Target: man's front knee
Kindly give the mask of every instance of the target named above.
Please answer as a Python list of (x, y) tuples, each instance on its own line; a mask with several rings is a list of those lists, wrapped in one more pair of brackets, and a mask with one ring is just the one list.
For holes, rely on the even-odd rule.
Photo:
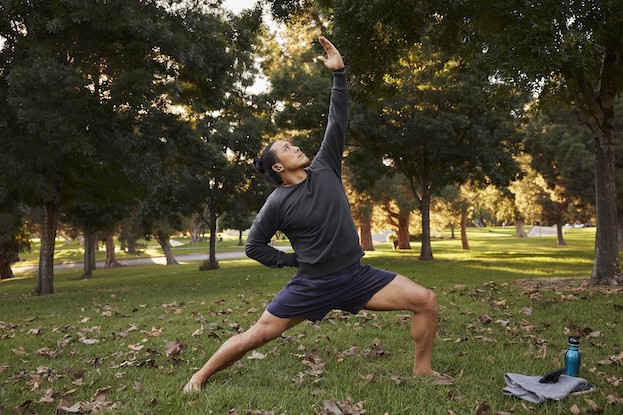
[(429, 306), (430, 310), (436, 314), (438, 313), (439, 309), (439, 304), (437, 296), (432, 290), (428, 290), (429, 300)]
[(431, 289), (426, 289), (423, 295), (420, 296), (418, 306), (419, 312), (432, 314), (437, 315), (439, 309), (439, 305), (437, 297), (435, 293)]

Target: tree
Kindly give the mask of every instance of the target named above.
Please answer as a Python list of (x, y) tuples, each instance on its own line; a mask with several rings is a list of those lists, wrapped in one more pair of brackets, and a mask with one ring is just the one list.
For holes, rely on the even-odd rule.
[(594, 200), (594, 156), (591, 148), (592, 140), (591, 134), (583, 125), (570, 106), (560, 106), (555, 109), (551, 109), (540, 116), (533, 117), (532, 121), (528, 125), (526, 137), (526, 151), (531, 154), (531, 166), (540, 173), (547, 185), (546, 193), (539, 198), (539, 202), (543, 207), (543, 220), (547, 223), (553, 223), (557, 225), (558, 245), (566, 245), (562, 232), (563, 225), (568, 222), (588, 221), (585, 215), (588, 204)]
[(92, 154), (108, 155), (114, 161), (110, 148), (123, 148), (125, 164), (123, 171), (129, 176), (148, 166), (151, 149), (163, 141), (163, 137), (148, 135), (141, 131), (151, 122), (158, 122), (157, 114), (168, 113), (180, 102), (191, 102), (199, 89), (218, 97), (229, 79), (229, 70), (233, 58), (227, 50), (230, 43), (220, 14), (207, 14), (204, 2), (196, 2), (186, 7), (168, 8), (167, 2), (129, 2), (118, 0), (92, 3), (54, 0), (45, 2), (3, 2), (0, 8), (0, 36), (6, 39), (5, 47), (0, 51), (0, 99), (9, 122), (2, 125), (0, 144), (15, 160), (28, 160), (12, 172), (12, 177), (24, 177), (28, 187), (24, 194), (24, 201), (43, 208), (42, 245), (35, 294), (53, 294), (53, 268), (54, 244), (59, 213), (67, 200), (66, 189), (78, 188), (84, 184), (79, 172), (89, 172)]
[(24, 215), (20, 209), (13, 209), (13, 212), (5, 211), (0, 212), (0, 279), (7, 279), (13, 277), (11, 265), (19, 260), (19, 253), (30, 249), (29, 236), (23, 221)]
[[(544, 209), (543, 205), (538, 203), (538, 199), (543, 199), (548, 196), (547, 189), (547, 184), (544, 178), (536, 171), (531, 166), (531, 155), (524, 153), (517, 158), (522, 167), (523, 174), (520, 180), (516, 180), (509, 185), (508, 189), (512, 195), (510, 198), (513, 203), (513, 215), (516, 221), (520, 221), (520, 226), (517, 227), (517, 237), (526, 237), (523, 227), (525, 222), (542, 224), (544, 220)], [(503, 192), (503, 196), (506, 196)]]
[[(617, 244), (616, 176), (614, 126), (614, 108), (623, 83), (623, 3), (617, 0), (563, 2), (552, 0), (537, 2), (509, 2), (490, 0), (436, 0), (424, 2), (402, 1), (393, 4), (390, 11), (384, 3), (375, 0), (347, 1), (322, 0), (321, 4), (331, 12), (335, 35), (348, 45), (347, 55), (355, 72), (364, 74), (364, 78), (370, 86), (382, 78), (407, 45), (414, 45), (425, 35), (446, 51), (457, 51), (465, 58), (485, 52), (486, 59), (499, 78), (523, 87), (531, 92), (538, 93), (540, 102), (553, 98), (573, 104), (583, 115), (583, 120), (593, 135), (596, 163), (595, 191), (597, 226), (595, 260), (590, 283), (598, 285), (619, 285), (623, 283), (620, 268)], [(280, 17), (300, 13), (303, 3), (290, 0), (271, 0), (273, 13)]]
[(234, 197), (224, 215), (221, 224), (222, 228), (227, 229), (233, 229), (238, 231), (238, 245), (243, 247), (243, 231), (249, 229), (266, 196), (269, 191), (269, 186), (263, 177), (255, 177), (255, 175), (250, 175), (246, 183), (241, 185), (239, 191)]
[(503, 86), (489, 83), (487, 73), (476, 61), (468, 63), (433, 52), (425, 45), (420, 45), (405, 54), (389, 71), (386, 77), (394, 92), (375, 95), (375, 108), (353, 119), (352, 128), (360, 131), (357, 135), (361, 148), (376, 155), (378, 162), (403, 174), (416, 201), (422, 217), (422, 236), (421, 259), (433, 259), (430, 228), (430, 205), (434, 193), (450, 183), (460, 184), (466, 181), (492, 181), (502, 185), (516, 174), (516, 165), (511, 156), (518, 151), (518, 136), (509, 104), (513, 102), (512, 92)]

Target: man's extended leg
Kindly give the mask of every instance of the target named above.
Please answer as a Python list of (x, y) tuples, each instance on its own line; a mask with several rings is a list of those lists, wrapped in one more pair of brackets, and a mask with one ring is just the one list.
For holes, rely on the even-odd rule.
[(265, 310), (263, 314), (260, 318), (249, 330), (234, 336), (225, 341), (221, 346), (210, 358), (199, 371), (194, 374), (184, 388), (184, 392), (190, 392), (196, 390), (200, 390), (202, 385), (215, 373), (228, 367), (240, 359), (248, 352), (261, 346), (278, 337), (288, 329), (298, 324), (304, 320), (303, 318), (281, 318), (274, 316)]
[(418, 376), (432, 376), (436, 375), (431, 366), (432, 349), (435, 340), (438, 321), (438, 302), (435, 294), (430, 290), (425, 288), (403, 276), (397, 275), (391, 282), (375, 294), (363, 308), (375, 311), (408, 310), (413, 312), (411, 323), (411, 334), (415, 345), (413, 375)]

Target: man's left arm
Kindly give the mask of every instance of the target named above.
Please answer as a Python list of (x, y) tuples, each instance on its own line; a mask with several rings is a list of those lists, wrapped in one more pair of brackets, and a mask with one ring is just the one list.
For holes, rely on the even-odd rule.
[(339, 52), (332, 43), (320, 36), (319, 40), (327, 54), (327, 57), (319, 56), (318, 59), (322, 61), (326, 67), (332, 70), (333, 76), (333, 85), (329, 109), (328, 122), (323, 141), (321, 146), (314, 160), (314, 164), (320, 163), (334, 170), (337, 175), (341, 177), (341, 166), (342, 158), (345, 142), (348, 119), (347, 120), (348, 100), (348, 87), (346, 77), (346, 73), (343, 60)]

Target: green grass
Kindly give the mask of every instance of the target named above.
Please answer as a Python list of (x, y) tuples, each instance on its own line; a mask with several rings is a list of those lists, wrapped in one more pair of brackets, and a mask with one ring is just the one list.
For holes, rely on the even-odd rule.
[[(400, 312), (347, 314), (334, 311), (320, 324), (303, 323), (259, 350), (264, 359), (243, 358), (239, 364), (214, 376), (201, 393), (190, 396), (179, 393), (190, 375), (231, 335), (250, 326), (291, 275), (291, 269), (272, 270), (245, 259), (220, 261), (221, 269), (200, 273), (195, 262), (176, 266), (146, 266), (96, 271), (94, 278), (82, 281), (80, 271), (56, 272), (54, 296), (29, 297), (34, 284), (33, 275), (23, 275), (0, 284), (0, 413), (54, 414), (65, 394), (70, 403), (91, 402), (98, 388), (110, 387), (103, 401), (119, 405), (109, 413), (122, 414), (310, 414), (322, 413), (325, 401), (357, 404), (369, 414), (473, 414), (486, 402), (491, 414), (567, 414), (575, 404), (582, 413), (621, 414), (623, 404), (607, 403), (622, 395), (623, 371), (621, 361), (606, 365), (598, 363), (623, 352), (623, 290), (589, 288), (581, 284), (591, 273), (594, 229), (571, 230), (566, 233), (567, 247), (556, 247), (554, 237), (514, 239), (510, 229), (470, 230), (471, 251), (461, 251), (459, 240), (433, 240), (434, 261), (418, 261), (419, 245), (413, 244), (413, 251), (391, 251), (388, 244), (366, 255), (365, 262), (401, 273), (436, 291), (441, 303), (440, 322), (433, 363), (436, 369), (456, 377), (454, 386), (437, 386), (410, 378), (412, 350), (406, 315)], [(591, 394), (535, 405), (502, 395), (505, 371), (539, 376), (562, 366), (568, 333), (580, 330), (588, 334), (581, 339), (582, 375), (599, 388)], [(315, 359), (325, 364), (320, 375), (308, 374), (305, 360)], [(168, 355), (166, 343), (179, 340), (186, 344), (181, 353)], [(47, 395), (51, 402), (40, 402)]]
[[(55, 247), (55, 263), (60, 264), (66, 263), (81, 262), (84, 260), (84, 249), (78, 240), (68, 241), (59, 238), (56, 242)], [(119, 249), (119, 243), (115, 240), (116, 248), (116, 259), (126, 259), (164, 256), (162, 249), (155, 240), (143, 240), (138, 242), (141, 246), (136, 254), (130, 254)], [(205, 241), (192, 243), (188, 237), (175, 237), (171, 239), (184, 245), (171, 247), (174, 255), (195, 254), (209, 254), (209, 241)], [(14, 266), (29, 266), (36, 265), (38, 262), (40, 247), (40, 242), (37, 240), (31, 242), (31, 250), (20, 254), (20, 261)], [(240, 251), (244, 250), (244, 247), (238, 245), (238, 238), (230, 235), (223, 235), (223, 241), (217, 242), (217, 252)], [(96, 254), (96, 260), (100, 261), (105, 259), (105, 248), (100, 241)]]

